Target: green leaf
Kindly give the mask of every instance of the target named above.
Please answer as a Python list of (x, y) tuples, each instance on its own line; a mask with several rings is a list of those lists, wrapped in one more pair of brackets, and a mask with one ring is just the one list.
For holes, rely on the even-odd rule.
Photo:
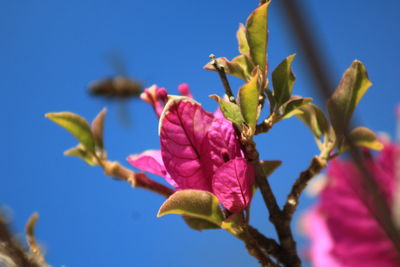
[(260, 163), (263, 169), (265, 176), (268, 177), (282, 164), (282, 162), (278, 160), (273, 160), (271, 161), (261, 161)]
[(163, 216), (167, 214), (180, 214), (206, 220), (217, 225), (221, 225), (222, 221), (224, 220), (224, 216), (220, 207), (220, 203), (216, 196), (209, 192), (198, 190), (186, 189), (188, 190), (181, 190), (176, 192), (167, 199), (161, 206), (157, 215), (158, 217)]
[(368, 78), (368, 75), (365, 67), (359, 60), (355, 60), (349, 68), (345, 71), (339, 84), (335, 91), (330, 98), (327, 105), (330, 118), (333, 126), (338, 136), (340, 136), (346, 128), (347, 128), (353, 113), (357, 105), (367, 90), (372, 84)]
[(206, 220), (188, 216), (184, 215), (182, 217), (189, 227), (195, 230), (199, 231), (211, 229), (218, 229), (221, 228), (217, 225)]
[(267, 68), (266, 63), (266, 55), (268, 35), (267, 21), (268, 15), (268, 6), (271, 1), (267, 1), (252, 12), (248, 18), (246, 24), (246, 35), (248, 43), (250, 50), (250, 55), (255, 65), (255, 66), (259, 66), (262, 73), (266, 73)]
[(244, 122), (244, 120), (239, 106), (238, 105), (228, 101), (226, 101), (218, 96), (219, 95), (210, 95), (211, 98), (217, 101), (221, 110), (224, 115), (224, 117), (235, 124), (240, 130)]
[(103, 140), (104, 136), (104, 121), (107, 111), (104, 107), (102, 110), (96, 117), (93, 121), (92, 124), (92, 131), (94, 138), (95, 142), (97, 146), (100, 150), (104, 150), (104, 144)]
[(293, 53), (280, 63), (272, 73), (272, 80), (274, 91), (274, 96), (278, 105), (279, 106), (289, 100), (292, 94), (292, 90), (295, 80), (295, 75), (293, 74), (291, 66), (295, 56)]
[[(221, 57), (216, 59), (216, 60), (219, 66), (220, 65), (224, 67), (224, 69), (225, 73), (230, 75), (235, 76), (246, 81), (246, 75), (245, 71), (242, 67), (238, 62), (232, 62), (228, 60), (228, 59), (224, 57)], [(203, 68), (207, 70), (216, 71), (217, 71), (214, 66), (211, 62), (208, 62)]]
[(234, 58), (233, 58), (231, 62), (237, 64), (242, 68), (245, 79), (243, 80), (247, 81), (251, 79), (251, 74), (254, 68), (254, 66), (251, 61), (247, 55), (240, 55)]
[[(364, 147), (375, 150), (379, 150), (383, 149), (383, 143), (379, 142), (377, 137), (373, 131), (365, 127), (357, 127), (350, 132), (350, 138), (355, 145), (362, 147)], [(340, 150), (342, 151), (347, 149), (347, 147), (342, 147)]]
[(258, 84), (259, 70), (248, 83), (242, 86), (239, 90), (239, 95), (238, 99), (241, 112), (244, 119), (250, 127), (252, 133), (254, 133), (259, 113), (259, 91)]
[(94, 152), (95, 150), (95, 143), (94, 139), (89, 123), (83, 118), (76, 114), (69, 112), (61, 112), (59, 113), (47, 113), (45, 116), (51, 120), (64, 128), (77, 138), (79, 142), (83, 144), (89, 151)]
[(291, 117), (295, 115), (298, 115), (304, 113), (299, 108), (304, 105), (311, 102), (312, 100), (312, 98), (304, 98), (297, 96), (292, 96), (289, 101), (286, 102), (283, 106), (282, 118), (280, 119), (286, 119)]
[(237, 36), (239, 47), (239, 52), (243, 55), (249, 55), (249, 47), (246, 36), (246, 29), (244, 25), (242, 24), (240, 24), (237, 32)]
[(81, 144), (79, 144), (75, 147), (65, 151), (64, 154), (64, 155), (69, 156), (73, 156), (78, 157), (84, 160), (88, 165), (93, 166), (98, 165), (97, 159), (93, 156), (93, 154), (87, 151), (85, 147)]
[(298, 108), (304, 113), (300, 114), (295, 115), (306, 124), (317, 138), (319, 138), (329, 133), (329, 125), (327, 120), (321, 109), (315, 105), (311, 104), (312, 103), (307, 103)]

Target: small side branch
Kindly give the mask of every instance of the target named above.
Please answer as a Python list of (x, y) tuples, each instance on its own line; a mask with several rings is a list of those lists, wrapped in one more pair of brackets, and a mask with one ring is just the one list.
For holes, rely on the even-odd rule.
[(229, 82), (226, 75), (225, 70), (223, 66), (218, 64), (217, 60), (214, 54), (212, 54), (209, 56), (211, 60), (211, 63), (214, 67), (218, 73), (225, 90), (225, 92), (229, 99), (232, 103), (236, 103), (234, 95), (229, 84)]
[(106, 175), (114, 178), (117, 180), (121, 180), (126, 181), (135, 187), (143, 188), (161, 195), (167, 197), (167, 198), (175, 192), (174, 190), (159, 183), (147, 177), (147, 175), (143, 173), (136, 173), (124, 167), (117, 162), (104, 161), (102, 165)]
[(291, 220), (292, 217), (299, 203), (299, 199), (302, 193), (306, 187), (308, 183), (316, 174), (320, 173), (322, 169), (326, 168), (326, 161), (318, 156), (314, 156), (308, 168), (302, 172), (293, 185), (291, 190), (287, 198), (283, 211), (287, 220)]

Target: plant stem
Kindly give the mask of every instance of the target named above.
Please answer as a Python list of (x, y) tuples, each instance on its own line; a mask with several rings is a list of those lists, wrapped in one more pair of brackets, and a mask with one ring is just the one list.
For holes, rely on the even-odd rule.
[(268, 238), (266, 237), (262, 234), (255, 228), (249, 225), (248, 226), (248, 231), (254, 240), (255, 239), (259, 246), (265, 250), (269, 255), (271, 255), (278, 260), (278, 262), (284, 263), (285, 254), (281, 246), (273, 239)]
[(287, 197), (287, 200), (283, 208), (283, 212), (286, 218), (290, 221), (299, 203), (299, 199), (302, 193), (311, 179), (323, 169), (326, 167), (326, 160), (325, 160), (318, 156), (312, 157), (312, 159), (310, 164), (308, 168), (302, 172), (293, 185), (290, 192)]
[(236, 103), (236, 101), (233, 93), (230, 86), (223, 66), (219, 65), (216, 58), (214, 54), (212, 54), (210, 55), (211, 63), (214, 67), (218, 73), (225, 90), (225, 92), (228, 97), (230, 102), (235, 103)]
[(260, 162), (259, 156), (259, 152), (257, 151), (255, 142), (251, 139), (242, 136), (241, 140), (243, 145), (244, 145), (246, 157), (254, 166), (256, 174), (256, 182), (260, 189), (263, 198), (269, 212), (269, 219), (275, 228), (281, 245), (284, 251), (285, 257), (282, 259), (285, 266), (300, 266), (301, 262), (296, 250), (296, 243), (293, 237), (290, 225), (290, 218), (288, 220), (278, 205), (275, 197)]
[(146, 174), (142, 173), (136, 173), (124, 167), (117, 162), (103, 161), (102, 166), (107, 176), (111, 176), (117, 180), (123, 180), (128, 182), (134, 187), (139, 187), (159, 194), (168, 198), (171, 195), (176, 191), (159, 183), (152, 180), (152, 179), (148, 178)]

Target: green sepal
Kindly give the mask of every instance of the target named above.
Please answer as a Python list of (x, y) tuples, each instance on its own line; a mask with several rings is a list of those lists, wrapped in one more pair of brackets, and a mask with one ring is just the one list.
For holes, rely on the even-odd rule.
[[(240, 110), (243, 117), (246, 122), (250, 128), (252, 133), (256, 132), (255, 131), (256, 124), (259, 114), (259, 97), (260, 93), (258, 80), (260, 76), (259, 71), (252, 77), (252, 78), (249, 82), (244, 85), (239, 89), (238, 98)], [(258, 67), (255, 69), (259, 70)]]
[(308, 126), (314, 135), (315, 137), (320, 138), (325, 135), (329, 134), (329, 127), (330, 127), (326, 118), (321, 109), (315, 105), (310, 103), (307, 103), (298, 108), (303, 113), (295, 115)]
[(178, 191), (173, 194), (163, 203), (158, 212), (157, 217), (163, 216), (167, 214), (178, 214), (185, 215), (197, 218), (206, 220), (217, 225), (221, 225), (222, 221), (224, 220), (224, 216), (222, 210), (221, 210), (219, 201), (216, 196), (209, 192), (199, 190), (187, 189)]
[(93, 153), (87, 151), (85, 147), (81, 144), (78, 144), (76, 147), (69, 149), (64, 152), (64, 155), (69, 156), (73, 156), (78, 157), (85, 161), (88, 165), (93, 166), (99, 165), (98, 164), (98, 162), (96, 158), (94, 157)]
[(295, 56), (293, 53), (280, 63), (272, 73), (272, 80), (274, 92), (274, 96), (277, 104), (279, 106), (288, 101), (292, 94), (292, 90), (295, 80), (295, 75), (293, 74), (291, 66)]
[[(362, 147), (363, 147), (374, 150), (379, 150), (383, 149), (383, 145), (378, 139), (375, 133), (371, 130), (365, 127), (357, 127), (352, 130), (349, 135), (350, 140), (357, 146)], [(342, 152), (348, 149), (348, 147), (344, 145), (340, 148), (341, 153)]]
[(262, 73), (265, 74), (267, 70), (266, 55), (267, 46), (268, 40), (268, 28), (267, 24), (268, 18), (268, 8), (270, 1), (267, 1), (252, 12), (248, 18), (246, 22), (246, 38), (249, 46), (251, 59), (256, 67), (258, 65)]
[(90, 151), (94, 153), (95, 151), (95, 144), (94, 137), (92, 133), (91, 128), (88, 122), (83, 118), (76, 114), (69, 112), (62, 112), (58, 113), (48, 113), (44, 116), (49, 119), (61, 126), (71, 133), (76, 139)]
[(189, 216), (185, 215), (182, 216), (182, 217), (188, 226), (193, 229), (198, 231), (216, 229), (220, 229), (220, 226), (217, 225), (206, 220)]
[(372, 84), (369, 79), (365, 66), (359, 61), (355, 60), (349, 68), (344, 73), (338, 86), (328, 101), (327, 106), (331, 122), (338, 136), (342, 135), (344, 130), (347, 128), (353, 113), (360, 100), (367, 90)]
[(243, 117), (241, 113), (240, 107), (236, 104), (228, 101), (226, 101), (217, 95), (210, 95), (211, 98), (217, 101), (221, 110), (221, 111), (226, 119), (234, 123), (238, 128), (239, 129), (241, 129), (244, 122), (245, 122)]

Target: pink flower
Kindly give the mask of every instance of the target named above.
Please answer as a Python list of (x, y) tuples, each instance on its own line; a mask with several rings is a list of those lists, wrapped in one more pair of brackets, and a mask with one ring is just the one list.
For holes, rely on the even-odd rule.
[[(245, 159), (235, 132), (231, 122), (220, 116), (220, 111), (213, 114), (205, 111), (200, 104), (187, 97), (176, 97), (170, 97), (160, 117), (159, 128), (161, 151), (147, 151), (141, 154), (128, 157), (128, 161), (136, 168), (164, 177), (166, 181), (178, 190), (189, 189), (203, 190), (215, 194), (225, 208), (234, 213), (239, 212), (249, 205), (252, 194), (252, 187), (254, 183), (254, 170), (252, 165)], [(179, 90), (187, 96), (191, 96), (188, 85), (180, 85)]]
[[(305, 229), (311, 240), (310, 255), (311, 260), (315, 266), (334, 267), (332, 266), (371, 267), (375, 266), (384, 267), (400, 266), (400, 255), (376, 219), (376, 215), (370, 206), (375, 204), (363, 185), (363, 178), (353, 162), (338, 159), (334, 159), (330, 164), (328, 171), (328, 184), (321, 193), (319, 203), (306, 216), (304, 220)], [(400, 164), (400, 147), (393, 144), (386, 144), (384, 148), (374, 160), (371, 156), (367, 161), (367, 166), (373, 175), (386, 203), (394, 213), (393, 207), (396, 184), (396, 165)]]

